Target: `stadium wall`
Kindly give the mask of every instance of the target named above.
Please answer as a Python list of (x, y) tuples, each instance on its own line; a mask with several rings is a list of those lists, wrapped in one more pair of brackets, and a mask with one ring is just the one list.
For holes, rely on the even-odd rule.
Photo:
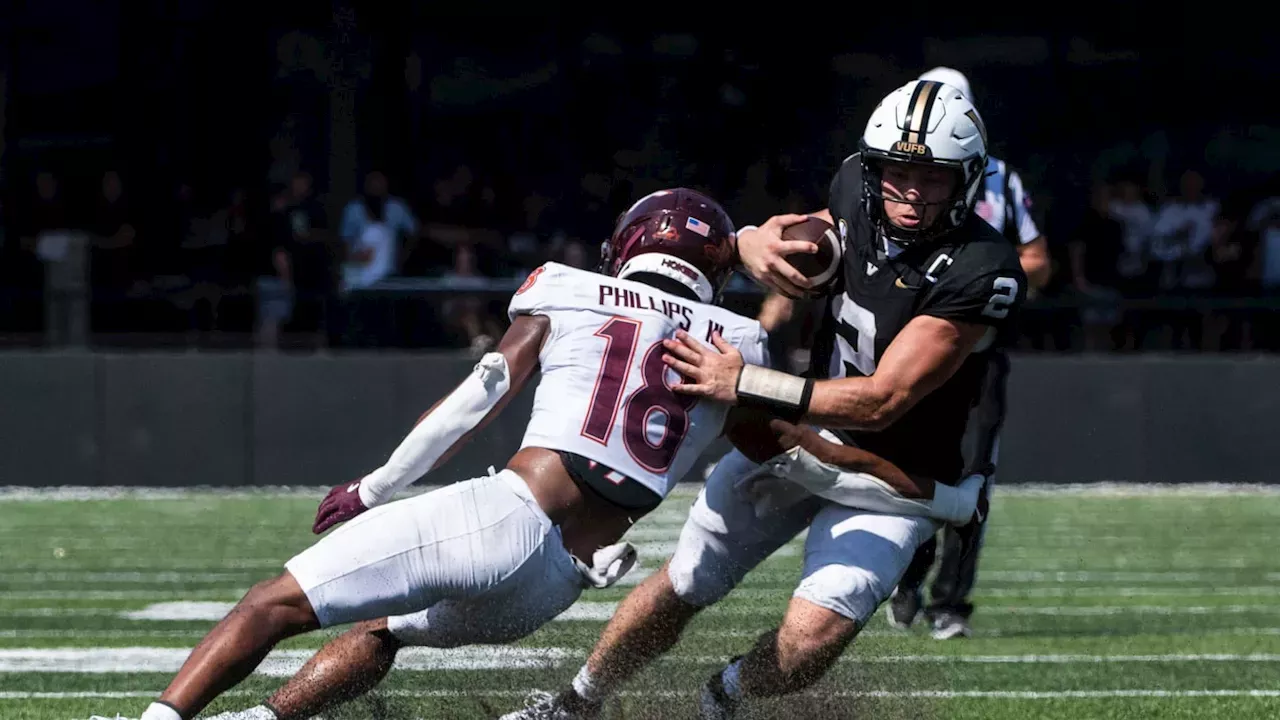
[[(473, 362), (456, 356), (392, 354), (328, 357), (234, 354), (217, 355), (9, 353), (0, 356), (0, 485), (176, 486), (331, 485), (357, 477), (381, 463), (418, 416), (468, 371)], [(1016, 356), (1009, 386), (1009, 410), (1001, 445), (1000, 482), (1074, 483), (1104, 481), (1154, 483), (1221, 482), (1280, 483), (1274, 468), (1280, 467), (1280, 359), (1129, 357), (1120, 358)], [(466, 478), (503, 463), (519, 445), (533, 394), (529, 391), (438, 474), (441, 482)], [(929, 438), (920, 438), (920, 452), (929, 452)]]

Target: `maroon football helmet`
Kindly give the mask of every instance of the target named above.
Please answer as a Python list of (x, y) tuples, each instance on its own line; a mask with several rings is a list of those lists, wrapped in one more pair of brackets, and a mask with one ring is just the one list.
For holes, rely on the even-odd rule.
[(621, 278), (643, 273), (669, 278), (692, 291), (701, 302), (715, 303), (732, 270), (735, 227), (728, 215), (718, 203), (701, 193), (685, 188), (659, 190), (642, 198), (621, 215), (610, 238), (602, 244), (600, 272)]

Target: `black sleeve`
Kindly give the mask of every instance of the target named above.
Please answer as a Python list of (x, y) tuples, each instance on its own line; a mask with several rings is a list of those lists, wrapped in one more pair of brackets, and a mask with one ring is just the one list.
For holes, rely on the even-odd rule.
[(1026, 299), (1027, 280), (1020, 267), (1009, 267), (1005, 266), (984, 271), (976, 274), (944, 273), (927, 297), (920, 314), (964, 322), (987, 325), (1000, 328), (1011, 325)]

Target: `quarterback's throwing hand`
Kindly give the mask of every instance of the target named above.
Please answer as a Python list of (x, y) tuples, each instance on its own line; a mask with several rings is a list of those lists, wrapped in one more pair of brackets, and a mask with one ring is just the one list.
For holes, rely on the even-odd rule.
[(330, 490), (319, 506), (313, 528), (313, 533), (320, 534), (334, 525), (351, 519), (362, 513), (368, 509), (361, 499), (358, 491), (362, 480), (341, 484)]
[(663, 357), (664, 362), (686, 380), (671, 388), (678, 393), (702, 397), (731, 404), (737, 401), (736, 387), (739, 375), (744, 367), (744, 361), (740, 352), (717, 333), (712, 333), (713, 350), (683, 331), (677, 331), (675, 338), (662, 341), (666, 352)]

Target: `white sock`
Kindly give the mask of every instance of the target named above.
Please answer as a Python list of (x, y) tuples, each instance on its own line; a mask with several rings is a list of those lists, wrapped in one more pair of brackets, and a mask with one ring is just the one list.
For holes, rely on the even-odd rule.
[(589, 702), (595, 703), (603, 701), (609, 694), (609, 688), (605, 687), (595, 679), (585, 663), (572, 681), (572, 688), (580, 697)]
[(727, 666), (722, 672), (721, 679), (726, 695), (730, 698), (736, 700), (742, 700), (742, 690), (740, 680), (740, 673), (742, 660), (740, 659)]
[(264, 705), (260, 705), (249, 709), (241, 711), (233, 711), (224, 713), (208, 718), (208, 720), (278, 720), (278, 717), (272, 709)]
[(176, 710), (169, 706), (158, 702), (153, 702), (142, 715), (140, 720), (183, 720)]

